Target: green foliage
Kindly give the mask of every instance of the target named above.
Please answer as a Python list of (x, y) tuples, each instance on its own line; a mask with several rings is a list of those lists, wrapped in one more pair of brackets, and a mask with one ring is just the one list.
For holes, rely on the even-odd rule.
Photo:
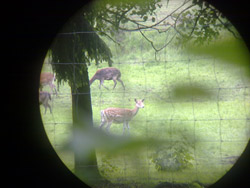
[[(64, 81), (69, 81), (71, 85), (79, 86), (87, 84), (87, 69), (86, 64), (95, 61), (96, 65), (104, 61), (108, 61), (110, 67), (112, 64), (112, 55), (110, 45), (108, 46), (100, 36), (108, 36), (108, 40), (116, 41), (121, 45), (125, 44), (124, 34), (120, 29), (120, 25), (140, 24), (135, 20), (138, 18), (147, 23), (151, 20), (152, 24), (157, 25), (156, 18), (158, 12), (162, 7), (160, 0), (149, 0), (145, 1), (139, 0), (130, 1), (126, 0), (123, 1), (105, 0), (103, 1), (97, 1), (85, 7), (73, 18), (65, 26), (61, 32), (64, 33), (57, 36), (51, 48), (51, 52), (54, 63), (79, 63), (75, 65), (68, 65), (62, 66), (54, 64), (53, 69), (57, 74), (59, 82)], [(156, 30), (144, 36), (154, 41), (150, 43), (144, 39), (148, 45), (141, 44), (141, 48), (147, 47), (148, 50), (154, 50), (153, 46), (157, 49), (164, 49), (166, 45), (168, 36), (174, 36), (177, 31), (175, 43), (179, 46), (183, 46), (188, 43), (197, 44), (201, 44), (208, 43), (218, 37), (222, 29), (232, 29), (230, 22), (226, 21), (220, 13), (216, 9), (205, 2), (198, 0), (194, 0), (191, 6), (187, 7), (183, 11), (177, 12), (171, 15), (175, 22), (174, 27), (176, 31), (168, 31), (167, 36), (164, 32), (165, 38), (154, 36), (161, 34)], [(120, 54), (128, 53), (131, 49), (124, 46)], [(125, 43), (135, 41), (137, 41), (131, 38)], [(138, 49), (138, 43), (131, 47)], [(154, 27), (149, 25), (148, 27)]]
[(173, 15), (176, 19), (176, 23), (175, 27), (177, 30), (179, 35), (177, 37), (178, 44), (182, 44), (183, 46), (187, 43), (197, 44), (200, 45), (207, 44), (211, 41), (219, 37), (222, 30), (227, 30), (231, 32), (236, 36), (236, 32), (232, 25), (228, 20), (224, 19), (224, 16), (216, 9), (206, 2), (202, 0), (193, 0), (191, 8), (188, 9), (180, 13), (176, 13)]
[(177, 143), (171, 143), (163, 145), (165, 146), (158, 147), (158, 148), (151, 158), (152, 162), (155, 164), (155, 168), (159, 171), (175, 172), (178, 171), (183, 170), (190, 167), (194, 167), (193, 166), (191, 162), (194, 158), (193, 157), (189, 152), (187, 148), (189, 147), (183, 142), (181, 143), (175, 142)]
[(100, 35), (104, 35), (108, 33), (112, 35), (113, 32), (118, 30), (120, 25), (120, 24), (124, 24), (129, 22), (130, 21), (132, 16), (137, 16), (141, 18), (145, 21), (147, 21), (148, 17), (148, 15), (153, 15), (156, 8), (162, 6), (158, 4), (161, 0), (125, 0), (121, 1), (111, 0), (103, 0), (101, 1), (97, 1), (91, 4), (83, 9), (84, 15), (84, 16), (95, 29), (97, 31), (101, 31)]
[[(61, 31), (54, 41), (51, 47), (52, 61), (53, 62), (52, 66), (53, 70), (57, 75), (58, 82), (61, 83), (61, 81), (69, 81), (70, 85), (76, 88), (88, 84), (87, 65), (90, 61), (94, 60), (97, 64), (101, 61), (107, 61), (111, 63), (111, 59), (112, 55), (110, 50), (100, 37), (95, 33), (93, 33), (93, 29), (88, 23), (82, 16), (77, 15), (69, 21)], [(80, 31), (85, 31), (81, 34), (74, 33)]]
[[(94, 2), (88, 6), (85, 7), (67, 23), (60, 32), (60, 33), (56, 38), (51, 47), (52, 60), (54, 64), (52, 67), (54, 72), (56, 72), (59, 85), (63, 81), (69, 81), (70, 85), (76, 88), (88, 84), (87, 66), (91, 61), (95, 61), (96, 65), (103, 61), (108, 62), (110, 67), (112, 64), (112, 54), (110, 49), (103, 40), (99, 36), (104, 36), (108, 33), (112, 36), (114, 36), (120, 24), (124, 24), (128, 22), (131, 16), (138, 16), (143, 18), (146, 22), (148, 18), (147, 15), (153, 15), (157, 7), (161, 7), (157, 3), (161, 0), (134, 0), (114, 1), (107, 0)], [(69, 63), (76, 63), (73, 65), (69, 65)], [(99, 30), (98, 34), (94, 32)], [(154, 23), (154, 18), (151, 19)]]
[(101, 163), (99, 169), (100, 173), (105, 177), (110, 174), (115, 173), (117, 173), (119, 169), (118, 167), (112, 164), (112, 158), (107, 156), (105, 157), (104, 155), (101, 160)]
[(165, 138), (166, 137), (170, 138), (160, 144), (156, 145), (153, 142), (150, 146), (152, 147), (152, 153), (150, 157), (151, 160), (155, 165), (156, 170), (161, 172), (179, 172), (189, 168), (193, 168), (193, 159), (194, 161), (193, 150), (195, 145), (195, 141), (192, 134), (187, 129), (182, 130), (182, 129), (178, 123), (174, 123), (175, 127), (171, 128), (170, 132), (165, 134)]
[[(131, 122), (131, 137), (137, 139), (130, 139), (118, 136), (122, 131), (122, 125), (111, 125), (111, 135), (106, 135), (95, 130), (81, 130), (75, 129), (75, 137), (70, 139), (72, 124), (72, 119), (70, 95), (65, 99), (65, 93), (70, 93), (70, 88), (65, 86), (65, 90), (54, 100), (53, 116), (43, 115), (46, 130), (53, 145), (66, 164), (73, 166), (72, 146), (83, 158), (95, 148), (102, 148), (112, 156), (107, 156), (99, 153), (98, 165), (102, 165), (99, 169), (104, 176), (111, 177), (121, 177), (121, 169), (129, 177), (135, 177), (136, 181), (144, 178), (143, 173), (139, 173), (132, 168), (141, 169), (140, 163), (135, 164), (139, 158), (139, 162), (146, 164), (143, 170), (150, 183), (155, 177), (164, 179), (168, 178), (172, 180), (174, 173), (177, 182), (189, 181), (193, 174), (199, 172), (198, 178), (209, 183), (216, 181), (223, 175), (225, 169), (232, 168), (227, 164), (218, 169), (214, 169), (220, 162), (221, 157), (226, 155), (240, 155), (248, 139), (245, 117), (249, 112), (248, 94), (250, 89), (236, 89), (243, 87), (244, 83), (238, 70), (213, 59), (195, 60), (187, 60), (193, 55), (212, 55), (222, 61), (239, 60), (235, 57), (244, 58), (245, 54), (237, 53), (238, 43), (225, 43), (207, 48), (191, 49), (192, 53), (184, 54), (172, 46), (167, 46), (166, 51), (158, 52), (159, 62), (154, 61), (154, 51), (149, 43), (143, 39), (139, 32), (122, 32), (116, 33), (117, 25), (129, 23), (125, 16), (136, 14), (147, 21), (155, 22), (155, 18), (150, 16), (156, 7), (148, 3), (144, 4), (151, 7), (147, 13), (144, 8), (139, 6), (139, 0), (137, 6), (130, 1), (125, 1), (120, 4), (111, 3), (108, 7), (103, 0), (103, 4), (98, 5), (96, 12), (84, 12), (80, 13), (86, 18), (73, 19), (71, 24), (62, 31), (62, 33), (74, 33), (69, 35), (58, 35), (51, 49), (53, 61), (53, 69), (57, 74), (57, 82), (69, 81), (72, 86), (80, 87), (87, 84), (87, 68), (91, 76), (97, 71), (97, 66), (87, 66), (94, 62), (101, 68), (110, 66), (111, 58), (113, 53), (114, 66), (120, 69), (122, 73), (122, 78), (126, 87), (125, 92), (118, 84), (115, 90), (99, 90), (97, 81), (91, 87), (91, 95), (94, 126), (98, 126), (100, 122), (100, 110), (106, 107), (133, 107), (130, 100), (134, 98), (145, 97), (145, 109), (141, 110)], [(206, 27), (210, 23), (217, 24), (216, 18), (217, 12), (198, 1), (194, 1), (197, 5), (195, 10), (191, 9), (176, 15), (176, 19), (185, 19), (177, 28), (182, 32), (179, 36), (184, 41), (194, 36), (197, 41), (208, 41), (218, 34), (213, 26)], [(166, 42), (166, 33), (161, 34), (157, 31), (144, 31), (145, 35), (152, 38), (160, 47)], [(92, 31), (103, 31), (107, 29), (121, 45), (116, 45), (110, 40), (105, 40)], [(218, 95), (214, 96), (212, 92), (208, 92), (206, 88), (218, 88), (216, 87), (234, 88), (234, 90), (226, 90), (228, 94), (223, 94), (224, 89), (216, 90)], [(57, 148), (63, 145), (68, 142), (69, 151), (61, 151)], [(141, 159), (134, 154), (128, 161), (127, 154), (141, 151)], [(223, 119), (240, 118), (244, 120), (231, 123)], [(101, 22), (102, 14), (113, 23)], [(112, 88), (113, 82), (104, 81), (107, 87)], [(196, 19), (188, 19), (191, 14), (197, 15)], [(71, 153), (70, 159), (65, 157), (65, 153)], [(203, 28), (193, 28), (195, 23)], [(90, 33), (76, 33), (80, 31), (91, 31)], [(234, 58), (228, 58), (228, 54), (233, 54)], [(118, 163), (113, 163), (117, 158), (121, 159)], [(69, 125), (59, 123), (70, 121)], [(192, 155), (195, 147), (196, 158)], [(217, 99), (215, 103), (210, 98)], [(234, 146), (228, 145), (235, 142)], [(202, 97), (202, 101), (196, 100)], [(234, 148), (240, 148), (236, 152)], [(72, 65), (66, 63), (77, 63)], [(194, 101), (189, 99), (195, 97)], [(123, 7), (122, 3), (127, 3)], [(101, 32), (100, 35), (106, 35)]]
[[(249, 129), (245, 119), (247, 113), (249, 116), (249, 89), (236, 88), (243, 86), (242, 76), (239, 70), (229, 66), (213, 59), (190, 61), (189, 66), (191, 83), (200, 83), (206, 88), (214, 88), (218, 86), (215, 80), (214, 67), (221, 88), (235, 88), (226, 90), (220, 89), (219, 97), (216, 89), (216, 101), (207, 100), (201, 101), (197, 100), (192, 103), (187, 94), (185, 101), (172, 101), (170, 95), (179, 83), (189, 83), (187, 82), (188, 56), (168, 47), (168, 60), (177, 60), (172, 62), (155, 62), (124, 64), (118, 64), (120, 56), (114, 56), (114, 66), (120, 68), (126, 89), (125, 94), (119, 82), (115, 90), (98, 89), (99, 82), (91, 84), (91, 95), (94, 125), (97, 129), (100, 124), (100, 110), (113, 106), (118, 107), (133, 108), (133, 99), (137, 97), (145, 97), (145, 108), (140, 110), (136, 116), (130, 123), (130, 138), (145, 138), (140, 140), (132, 140), (122, 139), (122, 124), (112, 124), (110, 131), (111, 135), (104, 137), (96, 132), (85, 131), (79, 135), (85, 148), (93, 143), (98, 144), (99, 148), (104, 148), (105, 152), (97, 152), (98, 166), (104, 165), (102, 171), (108, 170), (105, 175), (115, 182), (124, 183), (134, 181), (138, 182), (147, 178), (149, 183), (175, 179), (176, 183), (189, 182), (196, 178), (203, 183), (213, 183), (223, 176), (226, 170), (231, 168), (233, 164), (225, 163), (221, 164), (221, 157), (241, 155), (249, 139)], [(61, 89), (58, 97), (53, 96), (53, 115), (43, 113), (45, 108), (41, 107), (44, 125), (51, 143), (62, 160), (70, 169), (74, 168), (74, 156), (73, 152), (59, 150), (70, 141), (72, 128), (72, 120), (70, 88), (66, 83)], [(179, 164), (182, 169), (170, 172), (156, 169), (156, 164), (152, 162), (152, 156), (158, 158), (159, 164), (170, 153), (176, 155), (171, 166), (166, 165), (162, 168), (178, 169), (174, 164)], [(128, 150), (132, 153), (140, 150), (140, 157), (128, 158)], [(96, 65), (88, 68), (90, 77), (97, 71)], [(151, 142), (150, 137), (162, 141), (149, 148)], [(113, 85), (113, 81), (105, 81), (105, 85), (111, 89)], [(137, 60), (141, 59), (144, 52), (135, 54)], [(219, 105), (221, 118), (230, 120), (221, 120), (217, 110)], [(107, 67), (109, 63), (102, 63), (100, 68)], [(140, 159), (140, 163), (134, 164), (136, 159)], [(108, 149), (110, 155), (107, 159), (106, 155)], [(143, 170), (141, 164), (147, 164)], [(233, 121), (232, 118), (243, 119)], [(174, 146), (169, 146), (171, 140)], [(194, 166), (184, 166), (190, 163)], [(106, 158), (102, 164), (102, 157)], [(180, 61), (186, 58), (187, 61)], [(197, 120), (194, 125), (194, 118)], [(70, 122), (68, 125), (63, 122)], [(47, 85), (45, 89), (50, 89)], [(163, 151), (159, 151), (161, 146)], [(193, 176), (198, 172), (198, 176)], [(249, 83), (246, 79), (245, 84)], [(172, 159), (168, 156), (167, 160)]]

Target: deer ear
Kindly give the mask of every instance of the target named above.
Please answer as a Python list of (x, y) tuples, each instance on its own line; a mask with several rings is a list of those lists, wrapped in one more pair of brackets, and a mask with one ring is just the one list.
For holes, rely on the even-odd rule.
[(145, 99), (142, 99), (142, 101), (143, 103)]

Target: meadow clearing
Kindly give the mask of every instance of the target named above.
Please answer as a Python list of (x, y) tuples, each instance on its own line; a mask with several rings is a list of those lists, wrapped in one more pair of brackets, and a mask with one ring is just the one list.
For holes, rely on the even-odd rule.
[[(127, 89), (123, 90), (122, 85), (118, 82), (116, 87), (113, 91), (113, 81), (104, 81), (105, 86), (110, 90), (103, 88), (99, 89), (99, 80), (95, 81), (91, 87), (91, 94), (94, 126), (99, 127), (101, 120), (100, 111), (108, 107), (134, 108), (134, 98), (140, 99), (145, 98), (145, 108), (141, 109), (130, 123), (130, 135), (134, 137), (155, 138), (165, 140), (170, 145), (158, 146), (149, 146), (137, 153), (137, 159), (132, 159), (125, 155), (112, 156), (97, 151), (99, 170), (104, 177), (112, 181), (123, 182), (146, 183), (151, 186), (163, 181), (174, 182), (187, 182), (198, 180), (203, 183), (212, 184), (225, 174), (232, 166), (243, 151), (249, 139), (250, 129), (249, 112), (250, 102), (250, 93), (249, 82), (242, 69), (224, 64), (213, 58), (198, 58), (194, 60), (175, 54), (173, 61), (147, 62), (136, 60), (140, 63), (114, 61), (113, 66), (119, 68), (122, 74), (122, 79)], [(41, 112), (46, 132), (51, 143), (66, 166), (73, 171), (74, 165), (74, 154), (60, 149), (71, 137), (72, 121), (70, 86), (66, 83), (60, 86), (59, 97), (53, 96), (53, 114), (43, 114), (44, 110), (41, 105)], [(207, 96), (203, 97), (198, 96), (178, 98), (176, 99), (173, 92), (175, 86), (180, 84), (193, 85), (198, 85), (211, 93)], [(185, 168), (179, 170), (176, 166), (181, 166), (181, 161), (173, 158), (180, 151), (184, 150), (182, 155), (188, 164)], [(110, 133), (122, 136), (122, 124), (112, 124)], [(94, 64), (89, 67), (89, 76), (93, 76), (98, 68), (109, 66), (104, 63), (97, 68)], [(174, 151), (169, 153), (160, 152), (165, 150)], [(173, 163), (168, 163), (172, 156)], [(44, 71), (49, 70), (48, 66)]]
[[(110, 48), (113, 55), (113, 66), (121, 71), (121, 78), (125, 86), (125, 91), (119, 82), (113, 91), (113, 81), (104, 81), (104, 85), (110, 89), (100, 88), (98, 79), (91, 86), (91, 97), (94, 127), (98, 128), (101, 122), (100, 111), (108, 107), (134, 108), (135, 104), (134, 99), (144, 99), (145, 108), (141, 109), (130, 123), (130, 137), (137, 138), (162, 140), (162, 144), (149, 143), (139, 150), (129, 152), (125, 151), (114, 155), (100, 150), (96, 150), (98, 168), (101, 175), (112, 182), (128, 184), (132, 187), (153, 187), (162, 182), (179, 183), (188, 183), (197, 181), (203, 184), (211, 185), (222, 177), (233, 165), (244, 150), (249, 140), (250, 134), (250, 81), (245, 70), (241, 67), (208, 55), (196, 55), (185, 52), (182, 48), (173, 42), (156, 54), (151, 45), (139, 32), (120, 32), (113, 37), (122, 45), (116, 44), (106, 38), (102, 38)], [(41, 105), (41, 113), (45, 130), (52, 145), (59, 157), (70, 170), (74, 173), (74, 153), (64, 150), (64, 145), (68, 143), (72, 136), (72, 110), (71, 89), (67, 82), (60, 85), (58, 96), (53, 95), (51, 103), (53, 114), (44, 114), (44, 109)], [(148, 30), (143, 33), (153, 41), (157, 47), (161, 47), (170, 39), (171, 32), (163, 33)], [(98, 69), (108, 67), (108, 62), (103, 62), (97, 65), (92, 61), (88, 67), (89, 79), (93, 76)], [(123, 124), (112, 124), (110, 130), (111, 134), (122, 138)], [(49, 58), (46, 57), (42, 72), (52, 72)], [(228, 31), (223, 31), (226, 36), (232, 36)], [(204, 93), (196, 92), (197, 87)], [(194, 89), (190, 96), (190, 88)], [(49, 87), (43, 88), (49, 91)]]

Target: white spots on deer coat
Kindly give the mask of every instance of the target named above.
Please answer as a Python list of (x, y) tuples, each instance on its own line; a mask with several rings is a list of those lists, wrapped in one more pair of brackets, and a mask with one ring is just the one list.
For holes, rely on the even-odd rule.
[(123, 135), (125, 132), (126, 127), (129, 133), (129, 121), (131, 121), (133, 117), (137, 114), (140, 108), (144, 108), (144, 99), (140, 100), (135, 99), (135, 102), (136, 104), (134, 109), (119, 108), (115, 108), (113, 107), (107, 108), (101, 111), (101, 123), (100, 128), (102, 128), (106, 123), (107, 125), (107, 131), (109, 132), (110, 127), (112, 123), (120, 124), (123, 123)]

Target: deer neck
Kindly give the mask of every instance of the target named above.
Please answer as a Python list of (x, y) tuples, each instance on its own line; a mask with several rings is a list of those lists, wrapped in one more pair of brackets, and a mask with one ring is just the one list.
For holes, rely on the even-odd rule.
[(132, 111), (133, 116), (134, 116), (138, 113), (139, 109), (139, 107), (135, 106), (135, 107)]
[(95, 75), (90, 79), (89, 84), (90, 86), (96, 79), (96, 75)]

